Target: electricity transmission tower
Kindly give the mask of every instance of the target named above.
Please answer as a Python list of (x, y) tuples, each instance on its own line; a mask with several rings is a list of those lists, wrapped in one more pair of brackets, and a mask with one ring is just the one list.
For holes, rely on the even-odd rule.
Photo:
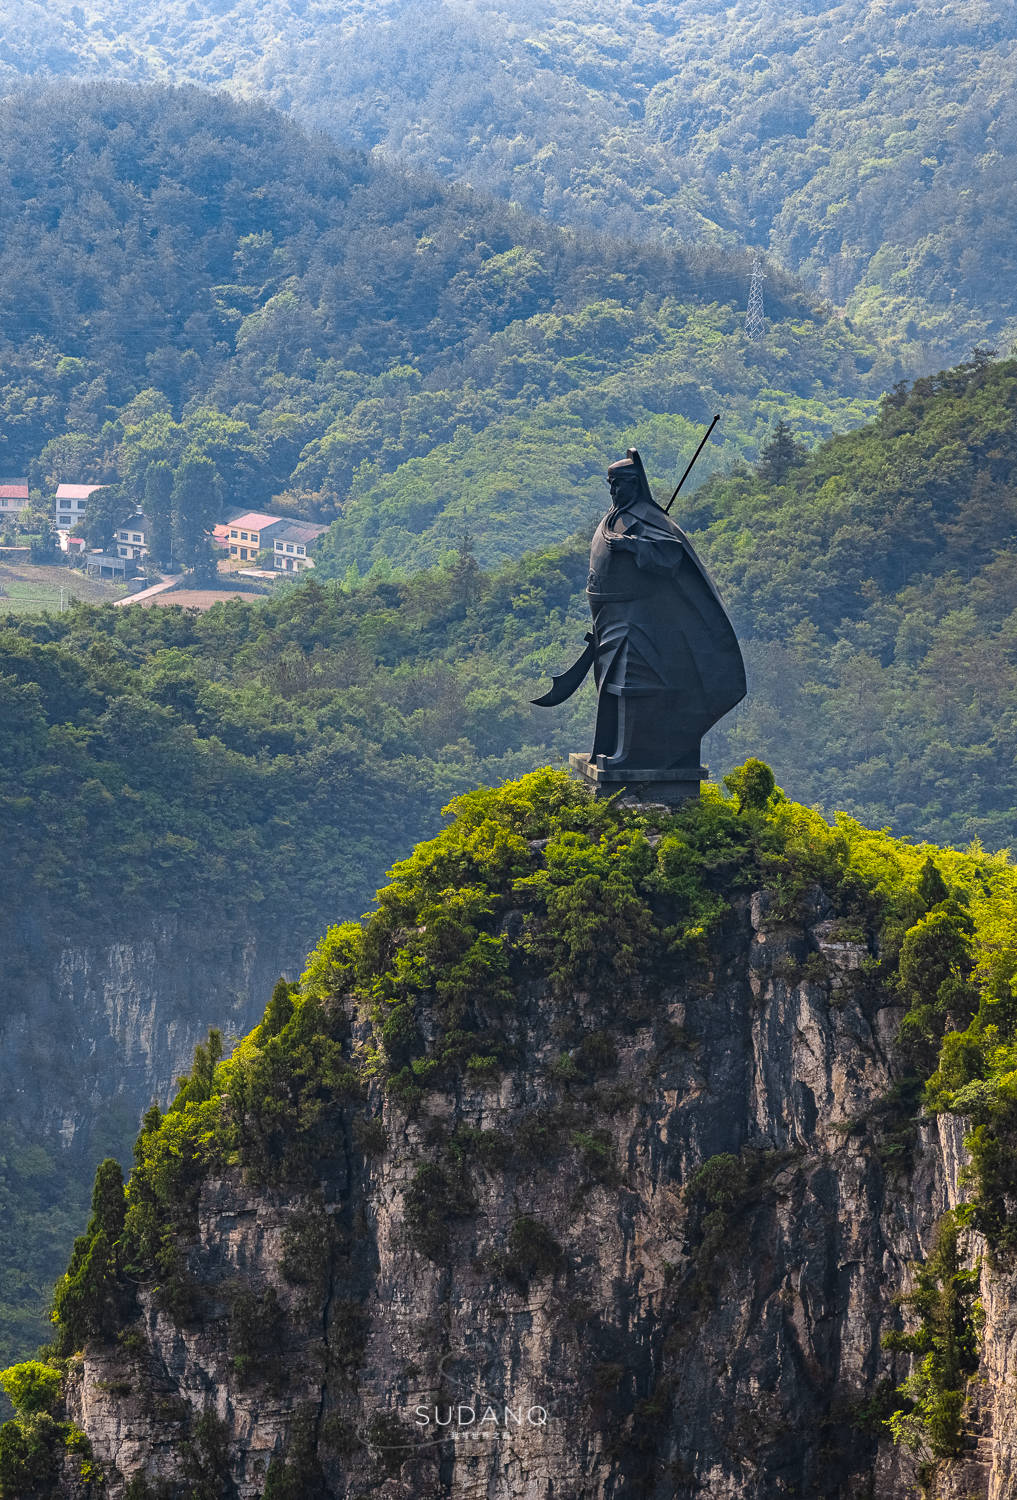
[(745, 327), (746, 336), (753, 341), (757, 341), (763, 337), (765, 331), (762, 283), (766, 278), (757, 259), (753, 267), (749, 288)]

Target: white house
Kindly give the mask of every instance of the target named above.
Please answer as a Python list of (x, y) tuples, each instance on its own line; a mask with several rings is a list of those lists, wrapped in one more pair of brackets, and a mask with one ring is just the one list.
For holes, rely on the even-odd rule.
[(130, 560), (139, 561), (148, 556), (151, 536), (151, 523), (140, 510), (127, 520), (119, 524), (116, 529), (117, 555)]
[(275, 570), (297, 572), (315, 566), (310, 554), (318, 538), (329, 528), (316, 523), (295, 520), (282, 521), (271, 529)]
[(87, 502), (93, 492), (105, 486), (97, 484), (62, 484), (57, 487), (55, 506), (55, 526), (57, 530), (77, 533), (84, 521)]

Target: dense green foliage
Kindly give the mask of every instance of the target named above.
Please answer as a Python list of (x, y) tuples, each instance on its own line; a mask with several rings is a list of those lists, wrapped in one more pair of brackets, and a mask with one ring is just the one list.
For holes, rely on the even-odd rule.
[[(39, 502), (59, 480), (120, 481), (122, 497), (155, 505), (159, 549), (167, 546), (167, 498), (158, 490), (170, 465), (178, 559), (193, 557), (196, 526), (229, 509), (272, 506), (326, 520), (348, 515), (336, 554), (367, 567), (375, 557), (434, 561), (471, 528), (484, 559), (517, 555), (524, 528), (530, 545), (562, 541), (590, 512), (589, 479), (635, 436), (651, 447), (665, 480), (704, 414), (723, 406), (727, 421), (712, 460), (754, 452), (776, 415), (792, 416), (801, 432), (818, 436), (860, 421), (894, 371), (872, 344), (818, 310), (784, 277), (772, 282), (773, 338), (753, 346), (740, 328), (745, 259), (721, 249), (637, 247), (588, 232), (568, 234), (499, 204), (373, 163), (306, 135), (269, 109), (198, 91), (64, 85), (0, 102), (0, 185), (8, 211), (0, 253), (3, 377), (0, 383), (0, 463), (6, 472), (27, 472)], [(93, 500), (97, 523), (111, 495)]]
[(72, 1476), (81, 1481), (85, 1495), (102, 1480), (98, 1468), (92, 1461), (90, 1444), (85, 1434), (61, 1417), (63, 1369), (33, 1359), (7, 1369), (0, 1374), (0, 1383), (14, 1408), (15, 1418), (0, 1425), (0, 1500), (50, 1500), (59, 1479)]
[(480, 0), (443, 4), (434, 0), (240, 1), (213, 6), (114, 0), (99, 13), (20, 0), (9, 7), (3, 60), (11, 77), (55, 73), (156, 80), (168, 77), (260, 94), (345, 142), (486, 189), (562, 222), (599, 225), (626, 236), (702, 238), (763, 246), (819, 290), (895, 343), (919, 345), (918, 358), (960, 357), (981, 337), (1012, 338), (1015, 328), (1011, 193), (1017, 124), (1014, 110), (1015, 18), (1001, 0), (891, 4), (862, 0), (833, 5), (744, 0), (717, 9), (686, 0), (609, 3), (605, 0), (520, 0), (501, 8)]
[(920, 1324), (914, 1333), (892, 1332), (884, 1337), (884, 1347), (919, 1356), (912, 1373), (898, 1391), (907, 1400), (887, 1422), (895, 1442), (911, 1447), (925, 1458), (940, 1459), (958, 1456), (963, 1450), (962, 1415), (968, 1378), (977, 1370), (980, 1309), (977, 1300), (979, 1267), (966, 1265), (962, 1252), (962, 1213), (947, 1212), (937, 1227), (935, 1242), (926, 1261), (915, 1268), (915, 1288), (898, 1300)]
[(719, 583), (746, 646), (750, 697), (714, 734), (713, 751), (724, 764), (756, 752), (774, 765), (779, 781), (803, 799), (845, 808), (865, 822), (891, 822), (898, 833), (964, 842), (978, 836), (991, 848), (1010, 844), (1017, 833), (1017, 746), (1013, 734), (1017, 687), (1013, 653), (1017, 515), (1017, 362), (979, 358), (887, 395), (875, 424), (823, 444), (775, 484), (748, 470), (713, 480), (687, 502), (683, 517)]
[(282, 591), (264, 604), (229, 603), (204, 614), (81, 607), (50, 618), (22, 619), (0, 637), (2, 807), (7, 868), (27, 892), (67, 906), (69, 923), (124, 911), (131, 903), (196, 911), (209, 899), (224, 913), (264, 908), (265, 920), (282, 931), (296, 923), (308, 944), (331, 916), (353, 914), (369, 899), (393, 854), (433, 826), (440, 806), (456, 791), (530, 765), (545, 751), (549, 720), (527, 704), (518, 679), (537, 682), (554, 652), (568, 649), (565, 620), (582, 568), (570, 555), (529, 560), (488, 577), (465, 552), (449, 567), (404, 583), (373, 583), (352, 593), (312, 581)]

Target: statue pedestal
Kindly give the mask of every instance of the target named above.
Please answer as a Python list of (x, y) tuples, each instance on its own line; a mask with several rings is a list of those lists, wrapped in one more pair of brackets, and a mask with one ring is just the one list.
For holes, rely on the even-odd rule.
[(708, 777), (707, 767), (700, 765), (686, 767), (658, 769), (619, 769), (602, 765), (604, 757), (592, 758), (586, 753), (572, 753), (568, 758), (573, 771), (591, 786), (596, 797), (603, 798), (621, 794), (620, 801), (624, 804), (656, 804), (675, 805), (700, 795), (700, 783)]

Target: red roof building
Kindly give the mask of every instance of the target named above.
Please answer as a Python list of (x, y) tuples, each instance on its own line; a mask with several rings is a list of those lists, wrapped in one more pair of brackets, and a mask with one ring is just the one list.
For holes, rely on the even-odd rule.
[(5, 513), (17, 514), (29, 504), (29, 491), (27, 478), (8, 478), (0, 480), (0, 520)]
[(239, 561), (253, 560), (261, 549), (269, 544), (270, 529), (281, 524), (281, 517), (255, 512), (247, 512), (228, 523), (228, 545), (230, 556)]

